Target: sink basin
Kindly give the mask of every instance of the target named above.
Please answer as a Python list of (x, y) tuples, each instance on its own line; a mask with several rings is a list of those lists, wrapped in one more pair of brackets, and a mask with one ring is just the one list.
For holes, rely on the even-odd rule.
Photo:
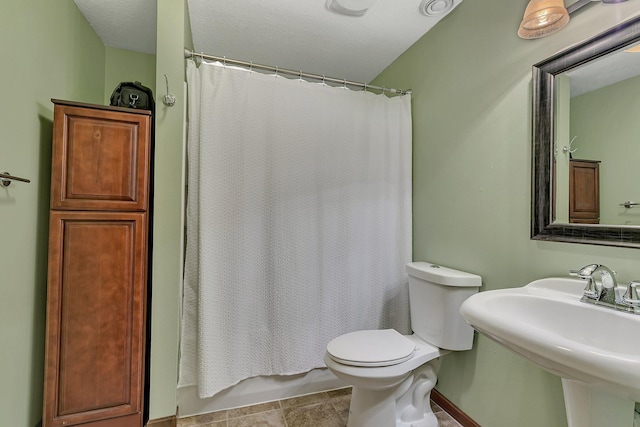
[(629, 427), (633, 422), (633, 407), (635, 401), (640, 401), (640, 338), (637, 333), (640, 329), (640, 316), (580, 302), (585, 284), (584, 280), (564, 278), (548, 278), (535, 281), (523, 287), (481, 292), (470, 297), (462, 305), (460, 311), (463, 317), (473, 328), (544, 369), (563, 378), (563, 382), (569, 425), (599, 425), (595, 424), (584, 424), (585, 420), (572, 423), (571, 418), (577, 415), (570, 413), (577, 404), (583, 412), (584, 393), (596, 392), (601, 400), (613, 400), (621, 404), (620, 408), (629, 408)]

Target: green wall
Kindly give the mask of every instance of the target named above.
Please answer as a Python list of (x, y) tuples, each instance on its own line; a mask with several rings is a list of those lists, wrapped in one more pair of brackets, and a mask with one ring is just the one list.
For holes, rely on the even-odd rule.
[[(151, 89), (155, 89), (156, 83), (156, 56), (148, 54), (110, 47), (105, 47), (105, 72), (104, 95), (104, 104), (109, 104), (111, 94), (120, 82), (129, 82), (138, 81)], [(165, 95), (164, 78), (158, 88), (159, 91), (154, 90), (154, 97), (156, 102), (161, 102), (158, 98), (158, 94)]]
[(618, 205), (628, 200), (640, 202), (640, 189), (637, 184), (640, 180), (640, 169), (637, 164), (640, 157), (640, 145), (638, 141), (640, 133), (640, 77), (636, 77), (575, 97), (571, 99), (571, 134), (577, 136), (574, 147), (579, 149), (573, 156), (578, 159), (600, 160), (600, 216), (602, 224), (640, 225), (640, 208), (626, 209)]
[(0, 350), (0, 425), (16, 427), (33, 427), (41, 420), (44, 349), (49, 194), (53, 108), (50, 98), (68, 99), (101, 104), (104, 94), (105, 52), (103, 44), (71, 1), (51, 1), (21, 0), (0, 2), (0, 43), (2, 102), (0, 118), (0, 170), (31, 179), (31, 183), (13, 183), (8, 189), (0, 188), (0, 241), (3, 247), (0, 259), (0, 335), (2, 342)]
[[(552, 276), (566, 276), (568, 270), (593, 262), (604, 263), (616, 270), (621, 282), (640, 276), (639, 250), (530, 240), (531, 134), (531, 66), (554, 53), (598, 33), (635, 14), (639, 8), (637, 0), (614, 5), (595, 3), (574, 16), (568, 26), (559, 33), (535, 41), (517, 38), (516, 31), (527, 1), (466, 0), (381, 74), (374, 83), (386, 86), (412, 89), (414, 145), (414, 259), (429, 261), (479, 274), (483, 277), (483, 290), (518, 287), (538, 278)], [(484, 427), (553, 427), (566, 425), (560, 380), (478, 334), (473, 350), (444, 356), (437, 389)]]
[[(184, 189), (183, 144), (186, 93), (184, 89), (185, 73), (184, 58), (185, 36), (186, 0), (158, 1), (157, 25), (156, 91), (158, 100), (156, 106), (154, 233), (152, 276), (153, 286), (151, 332), (151, 374), (150, 419), (156, 419), (176, 414), (177, 377), (182, 265), (182, 221)], [(160, 100), (165, 93), (164, 74), (168, 75), (171, 91), (178, 99), (173, 107), (167, 107)]]

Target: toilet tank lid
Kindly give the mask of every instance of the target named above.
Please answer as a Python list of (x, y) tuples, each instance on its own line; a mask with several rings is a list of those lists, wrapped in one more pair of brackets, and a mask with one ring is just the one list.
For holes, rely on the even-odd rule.
[(437, 265), (437, 264), (426, 262), (412, 262), (407, 264), (406, 268), (409, 275), (423, 280), (446, 286), (461, 287), (480, 287), (482, 283), (481, 277), (477, 275)]

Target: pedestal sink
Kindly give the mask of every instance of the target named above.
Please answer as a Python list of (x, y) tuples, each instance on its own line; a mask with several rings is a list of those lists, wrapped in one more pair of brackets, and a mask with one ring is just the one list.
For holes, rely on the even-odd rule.
[(460, 311), (463, 317), (474, 329), (546, 370), (561, 377), (563, 387), (568, 423), (569, 427), (632, 427), (635, 402), (640, 400), (640, 315), (621, 312), (608, 308), (580, 302), (586, 281), (566, 278), (548, 278), (535, 281), (523, 287), (481, 292), (470, 297), (462, 305)]

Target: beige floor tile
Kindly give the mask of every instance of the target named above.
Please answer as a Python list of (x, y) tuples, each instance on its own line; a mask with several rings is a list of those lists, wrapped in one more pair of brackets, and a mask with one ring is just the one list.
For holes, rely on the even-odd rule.
[(439, 427), (463, 427), (456, 420), (447, 413), (443, 411), (439, 411), (441, 412), (435, 412), (435, 414), (439, 422)]
[(275, 410), (280, 409), (280, 405), (278, 401), (271, 402), (243, 407), (228, 410), (228, 418), (230, 419), (257, 413)]
[(326, 401), (324, 402), (310, 405), (285, 408), (283, 409), (286, 422), (288, 427), (343, 427), (346, 425), (338, 413), (330, 402)]
[(325, 391), (320, 393), (318, 393), (307, 395), (281, 400), (280, 402), (283, 409), (291, 407), (299, 406), (304, 405), (308, 405), (325, 401), (328, 399), (328, 395)]
[(332, 404), (338, 414), (344, 422), (345, 424), (348, 420), (351, 395), (346, 395), (335, 397), (329, 400)]
[(200, 427), (205, 425), (209, 427), (208, 425), (214, 422), (227, 421), (227, 410), (210, 413), (204, 414), (183, 418), (177, 419), (177, 427)]
[[(271, 402), (178, 419), (177, 427), (345, 427), (348, 419), (351, 396), (351, 387), (287, 399), (281, 401)], [(459, 423), (435, 403), (431, 402), (431, 407), (439, 421), (441, 427), (462, 427)]]
[(218, 421), (214, 422), (198, 425), (198, 427), (227, 427), (227, 421)]
[(281, 408), (276, 410), (266, 411), (240, 417), (236, 418), (230, 418), (228, 421), (228, 427), (288, 427), (286, 426)]
[(351, 387), (347, 387), (345, 388), (338, 389), (334, 390), (331, 390), (326, 392), (329, 397), (331, 398), (335, 397), (349, 395), (349, 397), (352, 393), (352, 389)]

